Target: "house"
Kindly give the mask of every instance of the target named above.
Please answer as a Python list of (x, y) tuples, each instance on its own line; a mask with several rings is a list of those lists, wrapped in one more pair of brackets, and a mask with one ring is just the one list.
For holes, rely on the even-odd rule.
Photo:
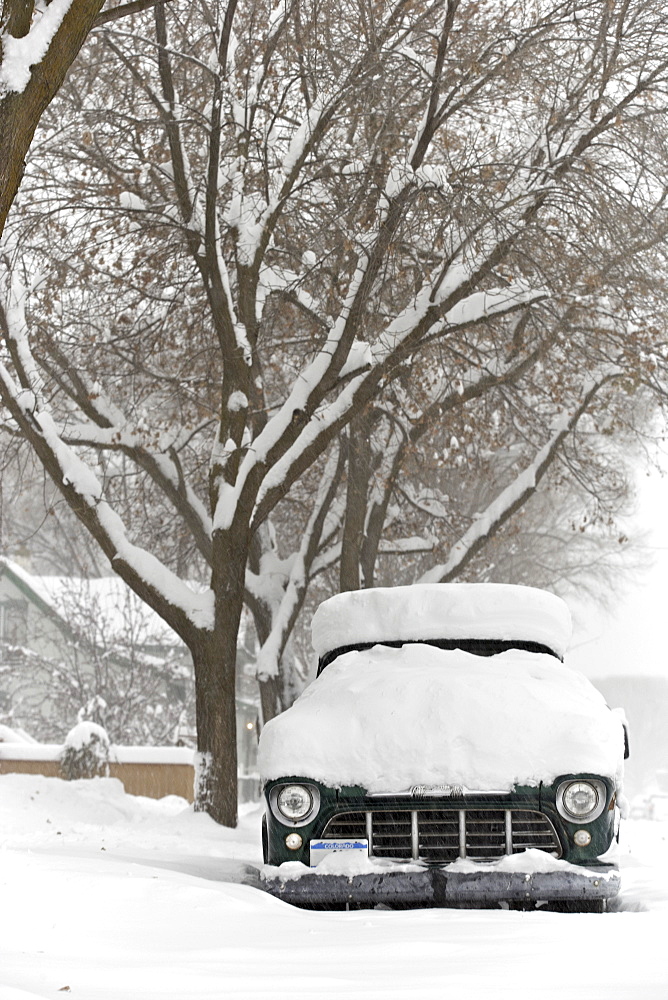
[[(114, 743), (138, 745), (193, 745), (195, 736), (193, 667), (189, 651), (178, 636), (116, 576), (81, 578), (35, 575), (17, 562), (0, 557), (0, 723), (24, 729), (42, 742), (60, 742), (79, 717), (103, 723)], [(239, 647), (237, 692), (238, 750), (241, 775), (255, 775), (258, 708), (257, 684), (254, 678), (252, 633), (247, 624)]]

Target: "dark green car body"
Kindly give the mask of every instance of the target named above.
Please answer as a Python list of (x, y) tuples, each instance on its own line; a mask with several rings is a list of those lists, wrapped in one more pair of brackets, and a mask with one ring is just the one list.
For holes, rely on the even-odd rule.
[[(602, 909), (606, 900), (618, 893), (619, 881), (615, 867), (598, 860), (613, 844), (616, 832), (616, 789), (608, 777), (586, 774), (566, 774), (549, 784), (515, 787), (509, 792), (470, 792), (455, 788), (450, 795), (425, 795), (421, 788), (396, 795), (369, 795), (360, 787), (334, 789), (296, 774), (265, 785), (266, 815), (263, 831), (264, 860), (271, 867), (297, 861), (310, 867), (310, 843), (325, 836), (370, 837), (369, 856), (393, 861), (397, 872), (386, 866), (383, 874), (349, 877), (306, 873), (301, 879), (283, 879), (278, 872), (267, 875), (266, 888), (275, 895), (299, 905), (374, 904), (382, 901), (410, 905), (486, 905), (506, 901), (510, 904), (571, 903), (578, 909)], [(606, 798), (599, 816), (587, 823), (565, 817), (557, 805), (558, 789), (571, 781), (594, 780)], [(278, 819), (275, 798), (281, 787), (295, 784), (316, 789), (317, 811), (305, 824)], [(530, 873), (496, 872), (492, 864), (505, 856), (523, 853), (529, 847), (575, 867)], [(476, 872), (448, 871), (448, 867), (459, 858), (479, 862)], [(573, 836), (584, 829), (592, 838), (586, 846), (578, 846)], [(297, 832), (302, 840), (301, 848), (289, 849), (285, 839)]]
[[(272, 865), (296, 861), (310, 866), (309, 842), (313, 839), (321, 838), (329, 822), (337, 816), (358, 812), (372, 811), (376, 815), (402, 812), (409, 818), (412, 811), (431, 813), (466, 810), (472, 812), (490, 811), (496, 813), (508, 810), (537, 813), (547, 817), (556, 833), (558, 857), (570, 863), (591, 868), (598, 865), (597, 859), (609, 849), (615, 836), (615, 791), (611, 781), (596, 775), (562, 775), (553, 784), (534, 787), (517, 787), (507, 794), (492, 793), (441, 798), (367, 796), (364, 789), (355, 787), (329, 788), (308, 778), (296, 776), (267, 783), (264, 791), (267, 803), (266, 826), (265, 862)], [(606, 788), (606, 802), (603, 813), (590, 824), (567, 820), (559, 814), (556, 805), (556, 789), (563, 781), (593, 778), (603, 781)], [(272, 789), (289, 784), (312, 785), (318, 788), (320, 795), (320, 809), (310, 822), (303, 826), (277, 820), (269, 804)], [(302, 849), (292, 850), (285, 845), (285, 838), (295, 830), (303, 837)], [(585, 847), (578, 847), (572, 836), (579, 829), (585, 829), (592, 835), (591, 843)], [(458, 845), (457, 852), (444, 851), (448, 859), (432, 862), (423, 858), (424, 864), (447, 863), (461, 856)], [(466, 856), (477, 858), (474, 844), (470, 845)], [(516, 843), (514, 854), (524, 849), (528, 845)]]

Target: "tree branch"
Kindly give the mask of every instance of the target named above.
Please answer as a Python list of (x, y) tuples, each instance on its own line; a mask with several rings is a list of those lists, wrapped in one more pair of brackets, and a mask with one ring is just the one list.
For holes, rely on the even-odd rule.
[(144, 11), (158, 5), (170, 2), (172, 0), (132, 0), (132, 1), (110, 9), (99, 14), (92, 26), (93, 29), (97, 28), (126, 16)]
[(565, 411), (549, 441), (539, 451), (530, 465), (507, 487), (493, 500), (452, 548), (450, 556), (446, 563), (433, 568), (420, 578), (421, 583), (449, 582), (457, 578), (472, 560), (536, 491), (537, 487), (557, 456), (564, 440), (574, 428), (594, 397), (604, 385), (622, 373), (602, 377), (588, 389), (580, 405), (571, 413)]
[(73, 0), (54, 34), (42, 59), (29, 68), (30, 77), (22, 91), (11, 90), (0, 98), (0, 235), (4, 230), (7, 216), (23, 177), (26, 156), (41, 116), (61, 86), (70, 67), (90, 31), (104, 0)]

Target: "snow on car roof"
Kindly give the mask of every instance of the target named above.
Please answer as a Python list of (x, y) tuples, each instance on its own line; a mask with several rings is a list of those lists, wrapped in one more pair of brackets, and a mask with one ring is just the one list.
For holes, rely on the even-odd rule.
[(319, 657), (342, 646), (391, 641), (478, 639), (510, 640), (542, 643), (562, 658), (571, 638), (572, 627), (570, 613), (564, 601), (552, 593), (532, 587), (503, 584), (452, 583), (448, 584), (420, 584), (390, 588), (374, 588), (338, 594), (322, 603), (315, 613), (312, 624), (312, 643)]
[(624, 739), (621, 721), (607, 706), (603, 697), (585, 677), (546, 654), (512, 650), (487, 657), (415, 643), (396, 648), (378, 645), (370, 649), (345, 653), (332, 662), (289, 709), (265, 725), (260, 740), (259, 767), (264, 780), (295, 776), (314, 779), (331, 787), (362, 786), (372, 793), (404, 791), (416, 785), (461, 785), (473, 790), (504, 790), (516, 785), (536, 785), (566, 774), (595, 774), (620, 779), (623, 765)]

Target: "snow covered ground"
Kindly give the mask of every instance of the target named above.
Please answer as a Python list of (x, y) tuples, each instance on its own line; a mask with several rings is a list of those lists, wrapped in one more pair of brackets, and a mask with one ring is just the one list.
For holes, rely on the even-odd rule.
[(37, 776), (0, 776), (0, 1000), (43, 1000), (67, 994), (78, 1000), (211, 1000), (234, 998), (403, 1000), (409, 994), (421, 999), (478, 1000), (485, 998), (596, 1000), (665, 1000), (668, 994), (668, 822), (628, 821), (622, 846), (623, 892), (615, 911), (604, 915), (443, 910), (331, 912), (301, 912), (255, 888), (260, 857), (258, 808), (247, 810), (237, 831), (223, 830), (173, 797), (158, 801), (128, 796), (114, 778), (69, 783)]

